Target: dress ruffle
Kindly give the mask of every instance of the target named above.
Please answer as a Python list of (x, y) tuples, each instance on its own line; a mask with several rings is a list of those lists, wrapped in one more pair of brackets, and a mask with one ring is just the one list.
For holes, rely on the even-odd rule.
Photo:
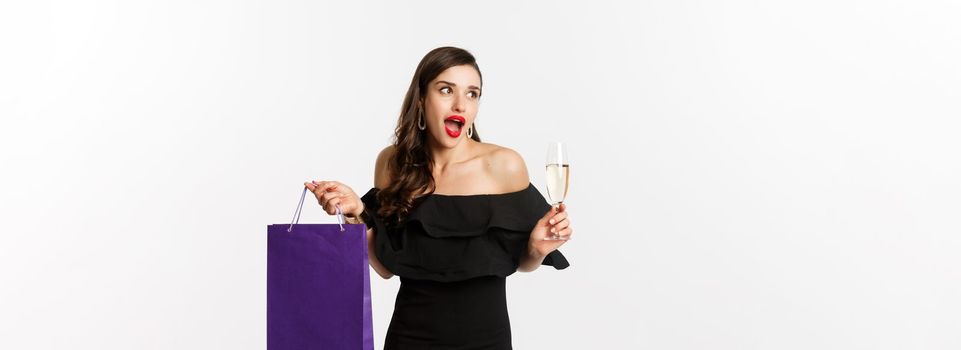
[[(452, 195), (431, 194), (418, 199), (406, 220), (398, 225), (389, 225), (388, 222), (396, 222), (395, 217), (384, 219), (375, 215), (380, 206), (376, 196), (380, 189), (371, 188), (361, 199), (365, 204), (369, 226), (374, 228), (375, 255), (382, 264), (395, 275), (415, 279), (449, 282), (490, 275), (505, 277), (516, 272), (522, 258), (526, 253), (530, 233), (540, 218), (550, 210), (550, 206), (533, 185), (523, 190), (504, 194)], [(559, 270), (567, 268), (569, 263), (560, 251), (556, 250), (546, 256), (542, 264), (551, 266)]]

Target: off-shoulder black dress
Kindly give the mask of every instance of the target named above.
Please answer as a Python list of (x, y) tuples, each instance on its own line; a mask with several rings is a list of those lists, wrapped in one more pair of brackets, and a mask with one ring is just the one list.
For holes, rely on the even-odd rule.
[[(388, 270), (400, 277), (401, 284), (396, 298), (394, 311), (384, 343), (384, 350), (425, 349), (511, 349), (511, 332), (506, 301), (505, 278), (516, 271), (526, 250), (530, 234), (536, 223), (551, 207), (533, 185), (523, 190), (504, 194), (456, 195), (431, 194), (417, 199), (406, 220), (398, 224), (394, 218), (381, 218), (375, 215), (379, 206), (376, 196), (379, 189), (373, 188), (362, 197), (369, 226), (374, 228), (375, 255)], [(564, 270), (570, 264), (559, 251), (555, 250), (541, 264)]]

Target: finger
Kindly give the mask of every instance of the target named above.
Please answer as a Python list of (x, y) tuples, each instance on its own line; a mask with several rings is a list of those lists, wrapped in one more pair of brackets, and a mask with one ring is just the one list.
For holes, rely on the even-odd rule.
[(308, 190), (313, 191), (313, 189), (315, 186), (310, 182), (305, 182), (304, 185)]
[(321, 194), (321, 196), (327, 201), (328, 201), (334, 198), (339, 198), (343, 196), (344, 195), (338, 192), (326, 192)]
[(324, 202), (323, 198), (324, 192), (319, 189), (319, 188), (315, 186), (311, 191), (313, 194), (317, 199), (319, 203), (324, 204)]
[(554, 224), (563, 220), (567, 218), (568, 215), (567, 212), (559, 212), (550, 219), (549, 222), (550, 224)]
[(314, 185), (319, 189), (323, 191), (327, 191), (330, 188), (335, 187), (338, 183), (335, 181), (313, 181)]
[(550, 210), (546, 213), (545, 214), (545, 218), (550, 218), (557, 214), (557, 208), (556, 208), (553, 206), (551, 206)]
[(562, 203), (560, 205), (559, 203), (558, 210), (560, 212), (566, 212), (566, 204)]
[(565, 239), (569, 239), (573, 232), (573, 229), (571, 228), (565, 228), (559, 232), (559, 236)]
[(332, 185), (326, 190), (330, 191), (334, 191), (339, 192), (347, 196), (348, 196), (355, 193), (354, 192), (349, 186), (345, 185), (342, 183), (334, 181), (331, 181)]
[(311, 184), (311, 191), (316, 193), (319, 192), (319, 191), (321, 187), (324, 183), (323, 181), (312, 181)]
[(554, 224), (553, 228), (556, 232), (557, 231), (561, 230), (570, 226), (570, 220), (568, 219), (566, 219)]
[(336, 215), (337, 213), (337, 205), (339, 204), (340, 200), (339, 198), (334, 198), (327, 202), (327, 205), (324, 206), (326, 212), (330, 215)]
[(335, 190), (338, 184), (336, 182), (332, 181), (326, 181), (328, 182), (324, 182), (322, 186), (320, 186), (321, 190), (326, 191), (330, 191)]
[(339, 207), (340, 214), (347, 216), (346, 215), (351, 212), (353, 205), (347, 198), (339, 197), (331, 200), (331, 205), (334, 210), (335, 215)]
[(548, 227), (548, 228), (553, 225), (550, 221), (550, 215), (548, 214), (543, 218), (538, 221), (538, 226)]
[(343, 194), (341, 194), (337, 192), (321, 192), (321, 193), (318, 198), (318, 201), (322, 204), (320, 205), (325, 206), (331, 203), (334, 199), (338, 199), (343, 197)]

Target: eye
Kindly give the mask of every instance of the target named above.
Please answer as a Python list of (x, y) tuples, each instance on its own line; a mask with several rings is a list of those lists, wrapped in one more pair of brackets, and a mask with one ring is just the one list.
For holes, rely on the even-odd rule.
[(468, 96), (473, 99), (475, 99), (479, 97), (479, 92), (473, 90), (468, 92)]
[(449, 87), (444, 87), (439, 90), (439, 91), (444, 94), (448, 94), (451, 93), (451, 88)]

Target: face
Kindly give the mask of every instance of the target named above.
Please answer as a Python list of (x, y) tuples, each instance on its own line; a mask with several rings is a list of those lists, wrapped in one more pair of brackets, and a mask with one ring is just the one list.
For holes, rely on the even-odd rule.
[(468, 127), (472, 125), (475, 120), (478, 109), (481, 91), (479, 74), (472, 65), (461, 65), (448, 68), (428, 84), (425, 96), (421, 102), (425, 112), (425, 121), (427, 125), (427, 129), (435, 143), (443, 147), (453, 147), (461, 143), (467, 136)]

